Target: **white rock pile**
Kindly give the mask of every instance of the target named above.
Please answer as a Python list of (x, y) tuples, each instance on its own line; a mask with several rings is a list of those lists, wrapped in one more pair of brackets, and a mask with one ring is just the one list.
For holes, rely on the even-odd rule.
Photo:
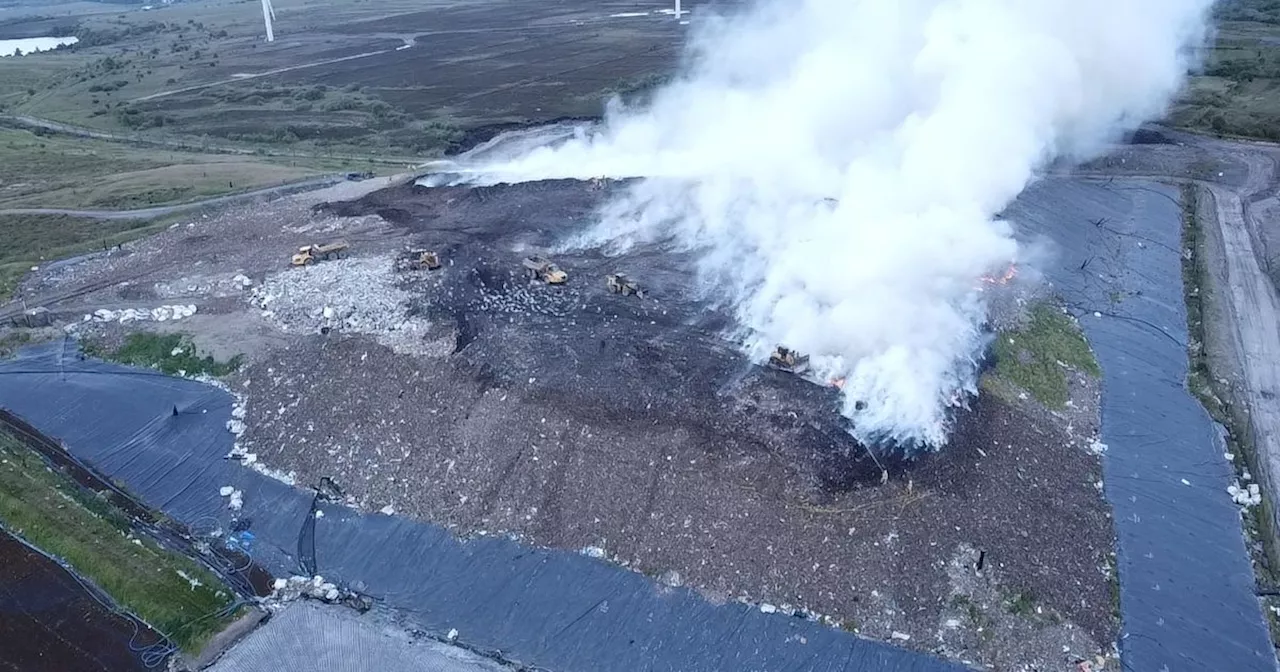
[(286, 579), (281, 578), (274, 581), (272, 594), (266, 600), (273, 602), (285, 602), (304, 597), (321, 600), (332, 603), (341, 600), (345, 595), (335, 584), (325, 581), (323, 577), (318, 575), (313, 577), (295, 575)]
[(121, 310), (100, 309), (91, 314), (85, 315), (82, 321), (99, 323), (114, 322), (122, 324), (135, 321), (151, 321), (162, 322), (172, 320), (179, 320), (196, 314), (198, 308), (192, 304), (186, 305), (167, 305), (149, 309), (137, 309), (129, 308)]
[(396, 286), (397, 278), (390, 259), (373, 257), (323, 261), (311, 266), (288, 269), (267, 278), (249, 291), (249, 300), (262, 311), (262, 315), (285, 331), (299, 333), (320, 332), (326, 328), (370, 335), (383, 344), (402, 354), (438, 354), (438, 345), (425, 340), (431, 323), (406, 314), (412, 294)]

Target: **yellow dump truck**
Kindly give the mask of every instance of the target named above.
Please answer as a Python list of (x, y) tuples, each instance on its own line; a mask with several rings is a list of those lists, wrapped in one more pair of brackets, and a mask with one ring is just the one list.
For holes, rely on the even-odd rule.
[(327, 260), (331, 258), (340, 258), (349, 246), (346, 242), (338, 241), (322, 245), (314, 244), (301, 247), (297, 253), (292, 256), (291, 266), (301, 266), (310, 265), (319, 260)]
[(530, 279), (540, 280), (548, 284), (561, 284), (567, 281), (567, 274), (551, 261), (543, 257), (535, 256), (525, 258), (523, 265)]

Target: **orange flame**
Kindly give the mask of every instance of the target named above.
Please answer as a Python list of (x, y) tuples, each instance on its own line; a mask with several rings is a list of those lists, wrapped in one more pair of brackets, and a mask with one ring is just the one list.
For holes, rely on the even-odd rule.
[(983, 283), (994, 285), (1006, 285), (1016, 277), (1018, 273), (1016, 263), (1011, 263), (1006, 271), (999, 277), (992, 275), (984, 275), (980, 277)]

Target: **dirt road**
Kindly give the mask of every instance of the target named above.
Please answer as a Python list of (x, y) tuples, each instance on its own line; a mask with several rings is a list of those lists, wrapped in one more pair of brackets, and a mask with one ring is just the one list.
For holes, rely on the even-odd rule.
[(421, 164), (425, 159), (417, 157), (377, 155), (361, 156), (329, 154), (264, 147), (239, 146), (207, 142), (203, 139), (158, 136), (151, 134), (110, 132), (26, 115), (0, 115), (0, 123), (27, 129), (41, 129), (72, 136), (147, 146), (162, 147), (207, 153), (285, 157), (338, 159), (363, 162), (371, 162), (401, 166)]
[(94, 219), (109, 220), (152, 219), (186, 211), (229, 204), (265, 196), (275, 196), (327, 187), (341, 182), (343, 177), (331, 175), (292, 183), (172, 205), (130, 210), (89, 210), (54, 208), (30, 208), (0, 209), (0, 216), (25, 215), (62, 215)]
[(1205, 185), (1213, 201), (1217, 230), (1221, 234), (1222, 266), (1218, 275), (1221, 286), (1213, 289), (1233, 319), (1221, 326), (1220, 339), (1231, 348), (1243, 378), (1236, 386), (1247, 408), (1258, 461), (1265, 471), (1265, 482), (1273, 485), (1280, 481), (1280, 400), (1276, 396), (1280, 388), (1280, 304), (1275, 286), (1267, 274), (1260, 246), (1266, 227), (1278, 225), (1266, 216), (1277, 199), (1273, 150), (1261, 148), (1247, 157), (1250, 175), (1243, 188), (1234, 190), (1218, 185)]

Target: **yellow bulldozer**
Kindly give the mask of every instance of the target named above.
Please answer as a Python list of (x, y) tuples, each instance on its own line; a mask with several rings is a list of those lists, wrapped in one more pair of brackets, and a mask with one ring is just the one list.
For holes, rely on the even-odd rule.
[(338, 241), (322, 245), (314, 244), (301, 247), (297, 253), (291, 257), (291, 266), (305, 266), (313, 264), (318, 260), (327, 260), (331, 258), (340, 258), (349, 246), (346, 242)]
[(538, 256), (524, 258), (523, 265), (530, 279), (543, 281), (548, 284), (561, 284), (567, 281), (567, 274), (555, 264), (546, 258)]
[(428, 270), (435, 270), (441, 267), (441, 262), (439, 256), (435, 251), (427, 250), (414, 251), (414, 257), (413, 262), (420, 268), (424, 268)]
[(794, 373), (801, 373), (807, 370), (809, 362), (809, 356), (800, 354), (795, 351), (783, 346), (778, 346), (770, 356), (769, 361), (769, 365), (778, 369)]
[(628, 278), (625, 274), (620, 273), (617, 273), (606, 276), (606, 285), (610, 292), (628, 296), (634, 295), (640, 298), (644, 298), (644, 292), (636, 282)]

